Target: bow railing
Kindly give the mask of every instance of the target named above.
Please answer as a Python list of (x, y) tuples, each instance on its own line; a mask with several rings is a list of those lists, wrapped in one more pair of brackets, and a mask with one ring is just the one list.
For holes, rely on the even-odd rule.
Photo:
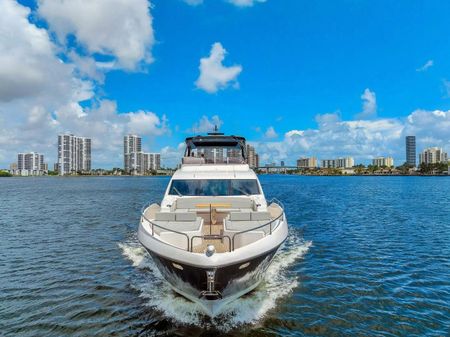
[[(193, 240), (196, 239), (227, 239), (229, 243), (229, 250), (230, 252), (235, 250), (235, 238), (246, 233), (259, 230), (265, 227), (269, 227), (269, 235), (272, 235), (273, 231), (277, 229), (284, 215), (284, 206), (282, 202), (275, 198), (272, 198), (269, 203), (275, 203), (279, 205), (281, 209), (281, 213), (275, 218), (262, 225), (260, 225), (241, 231), (234, 233), (230, 239), (230, 235), (197, 235), (190, 238), (188, 234), (168, 228), (162, 226), (147, 218), (145, 214), (146, 209), (150, 206), (150, 202), (146, 203), (141, 210), (141, 214), (142, 218), (146, 220), (150, 224), (151, 230), (151, 236), (152, 236), (160, 241), (173, 247), (191, 252), (193, 251)], [(155, 227), (165, 231), (177, 234), (182, 236), (186, 238), (186, 249), (184, 249), (166, 242), (155, 237)]]

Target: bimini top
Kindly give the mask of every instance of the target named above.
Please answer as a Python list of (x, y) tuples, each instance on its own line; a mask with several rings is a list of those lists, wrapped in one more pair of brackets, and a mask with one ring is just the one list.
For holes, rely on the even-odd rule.
[(239, 163), (244, 162), (247, 156), (246, 151), (246, 141), (244, 137), (231, 135), (228, 136), (218, 132), (217, 131), (209, 133), (205, 136), (200, 135), (186, 138), (185, 142), (186, 144), (185, 158), (190, 158), (187, 160), (183, 160), (184, 163), (195, 163), (197, 162), (196, 158), (203, 159), (204, 163), (207, 164)]

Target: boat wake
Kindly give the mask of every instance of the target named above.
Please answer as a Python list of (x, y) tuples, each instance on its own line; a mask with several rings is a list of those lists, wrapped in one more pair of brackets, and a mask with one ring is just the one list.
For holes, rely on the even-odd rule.
[(305, 255), (312, 243), (311, 241), (304, 241), (297, 232), (292, 231), (272, 262), (265, 275), (264, 281), (252, 292), (224, 306), (222, 313), (208, 322), (200, 306), (175, 293), (165, 281), (151, 258), (145, 250), (136, 239), (119, 244), (123, 255), (132, 262), (133, 266), (140, 270), (145, 271), (145, 280), (131, 285), (140, 292), (140, 296), (146, 299), (146, 305), (158, 309), (167, 317), (183, 324), (204, 325), (209, 325), (222, 330), (229, 330), (239, 325), (255, 323), (264, 317), (267, 312), (275, 307), (278, 300), (289, 294), (298, 284), (298, 277), (288, 268)]

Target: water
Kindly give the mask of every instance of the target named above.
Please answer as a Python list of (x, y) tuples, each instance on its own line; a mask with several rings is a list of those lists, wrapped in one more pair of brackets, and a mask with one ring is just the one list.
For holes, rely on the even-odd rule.
[(147, 201), (159, 201), (169, 178), (154, 177), (0, 178), (0, 336), (74, 336), (233, 335), (265, 336), (283, 335), (446, 336), (450, 335), (450, 177), (320, 177), (262, 176), (261, 180), (267, 197), (276, 197), (284, 202), (291, 228), (289, 238), (268, 271), (266, 281), (252, 293), (230, 304), (219, 318), (211, 320), (202, 315), (198, 307), (170, 291), (152, 261), (138, 243), (135, 235), (141, 205)]

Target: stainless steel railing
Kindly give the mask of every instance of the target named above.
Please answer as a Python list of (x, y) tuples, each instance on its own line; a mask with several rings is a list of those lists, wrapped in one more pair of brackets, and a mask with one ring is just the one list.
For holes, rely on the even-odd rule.
[[(187, 249), (184, 249), (158, 239), (161, 242), (176, 248), (192, 252), (193, 248), (193, 240), (196, 238), (217, 240), (220, 239), (229, 239), (229, 250), (230, 252), (235, 250), (235, 238), (240, 235), (260, 229), (269, 226), (269, 235), (271, 235), (275, 229), (279, 227), (280, 221), (278, 220), (282, 219), (285, 213), (284, 210), (284, 206), (282, 202), (275, 198), (272, 198), (269, 203), (275, 203), (279, 205), (281, 209), (281, 213), (275, 218), (264, 224), (245, 230), (234, 233), (232, 237), (225, 235), (204, 235), (194, 236), (191, 238), (185, 233), (173, 230), (157, 224), (149, 219), (145, 215), (145, 210), (150, 206), (150, 202), (146, 203), (141, 210), (141, 217), (147, 221), (151, 226), (151, 235), (155, 238), (155, 227), (170, 232), (186, 237)], [(278, 221), (275, 227), (272, 225), (277, 221)]]
[[(156, 227), (166, 231), (175, 233), (181, 235), (185, 237), (187, 242), (187, 251), (190, 251), (189, 240), (189, 236), (185, 233), (173, 230), (173, 229), (166, 228), (162, 226), (157, 224), (150, 220), (145, 216), (145, 211), (148, 207), (150, 203), (149, 201), (148, 203), (143, 206), (141, 210), (141, 215), (146, 221), (150, 223), (152, 232), (151, 234), (154, 238), (155, 236), (154, 227)], [(181, 248), (174, 245), (172, 245), (166, 242), (164, 242), (164, 243), (179, 249), (181, 249)], [(164, 241), (158, 240), (162, 242)]]

